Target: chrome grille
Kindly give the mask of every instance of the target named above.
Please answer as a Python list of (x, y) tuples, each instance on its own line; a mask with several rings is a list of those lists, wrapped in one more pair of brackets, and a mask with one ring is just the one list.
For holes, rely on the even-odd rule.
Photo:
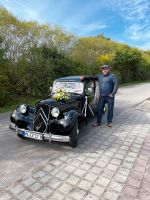
[(36, 106), (34, 117), (34, 119), (33, 126), (35, 131), (41, 132), (45, 132), (47, 129), (49, 118), (50, 113), (50, 109), (49, 105), (43, 104), (39, 104), (37, 105)]

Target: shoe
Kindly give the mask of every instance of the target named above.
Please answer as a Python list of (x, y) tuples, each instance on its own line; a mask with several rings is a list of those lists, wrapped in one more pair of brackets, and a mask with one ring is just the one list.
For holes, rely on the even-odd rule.
[(112, 126), (112, 124), (111, 123), (107, 123), (107, 125), (110, 129)]
[(96, 127), (101, 126), (101, 124), (100, 123), (96, 123), (91, 126)]

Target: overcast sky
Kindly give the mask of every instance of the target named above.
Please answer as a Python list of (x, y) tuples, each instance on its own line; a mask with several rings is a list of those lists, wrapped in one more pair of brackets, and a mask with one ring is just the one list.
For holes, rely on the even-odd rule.
[(150, 49), (150, 0), (0, 0), (0, 4), (6, 8), (14, 14), (14, 15), (20, 19), (27, 20), (37, 21), (41, 23), (45, 23), (54, 24), (61, 26), (67, 31), (75, 34), (79, 36), (94, 36), (103, 33), (107, 37), (109, 37), (117, 41), (124, 42), (130, 45), (138, 47), (144, 49)]

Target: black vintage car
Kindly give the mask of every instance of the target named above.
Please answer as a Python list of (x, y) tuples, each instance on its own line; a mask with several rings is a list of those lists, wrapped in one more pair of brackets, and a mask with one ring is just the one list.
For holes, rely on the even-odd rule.
[[(97, 82), (93, 80), (87, 80), (81, 81), (79, 76), (71, 76), (67, 77), (60, 78), (55, 80), (51, 89), (50, 98), (43, 100), (39, 102), (33, 107), (25, 104), (21, 105), (14, 110), (11, 114), (10, 118), (11, 122), (15, 124), (15, 128), (18, 136), (22, 138), (32, 138), (38, 140), (58, 141), (63, 142), (69, 142), (72, 147), (76, 147), (78, 139), (79, 132), (79, 125), (82, 120), (87, 120), (88, 116), (93, 115), (93, 117), (95, 113), (99, 95), (98, 86)], [(58, 89), (64, 89), (69, 94), (69, 98), (66, 101), (62, 100), (55, 100), (53, 97)]]

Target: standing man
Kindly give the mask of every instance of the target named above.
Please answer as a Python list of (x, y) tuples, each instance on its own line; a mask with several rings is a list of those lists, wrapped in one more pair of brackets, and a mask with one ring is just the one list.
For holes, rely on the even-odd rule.
[(117, 93), (118, 87), (118, 82), (117, 78), (114, 74), (110, 73), (110, 67), (107, 65), (103, 65), (101, 68), (101, 74), (99, 74), (94, 77), (81, 77), (81, 80), (86, 79), (98, 80), (99, 84), (100, 97), (99, 99), (97, 111), (97, 121), (94, 125), (93, 123), (93, 127), (97, 127), (101, 125), (101, 122), (104, 108), (106, 103), (108, 104), (107, 124), (108, 127), (112, 127), (113, 112), (114, 104), (115, 94)]

